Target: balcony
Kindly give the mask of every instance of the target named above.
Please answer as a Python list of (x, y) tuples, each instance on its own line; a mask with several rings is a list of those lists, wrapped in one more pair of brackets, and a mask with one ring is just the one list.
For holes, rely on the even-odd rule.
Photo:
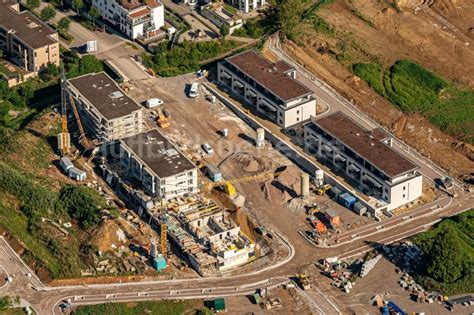
[(152, 16), (150, 15), (148, 15), (146, 16), (132, 20), (132, 26), (134, 26), (145, 23), (151, 21), (152, 21)]
[(139, 44), (144, 45), (146, 45), (154, 42), (159, 41), (165, 38), (166, 37), (166, 33), (160, 30), (156, 30), (156, 31), (149, 32), (145, 34), (141, 34), (137, 36), (136, 40)]

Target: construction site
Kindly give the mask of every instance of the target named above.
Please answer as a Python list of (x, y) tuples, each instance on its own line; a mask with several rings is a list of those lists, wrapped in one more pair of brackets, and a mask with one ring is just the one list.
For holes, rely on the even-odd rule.
[[(60, 150), (63, 154), (60, 164), (64, 172), (75, 180), (86, 181), (91, 175), (95, 183), (104, 183), (120, 207), (131, 209), (153, 231), (142, 244), (135, 244), (145, 255), (136, 254), (139, 250), (131, 249), (132, 257), (123, 268), (129, 272), (146, 269), (142, 264), (160, 271), (167, 268), (166, 261), (178, 259), (172, 265), (183, 271), (189, 267), (201, 276), (238, 272), (260, 268), (289, 254), (288, 250), (276, 232), (298, 233), (311, 242), (325, 246), (333, 235), (373, 221), (363, 205), (357, 204), (352, 212), (355, 201), (324, 181), (324, 171), (309, 175), (303, 172), (265, 140), (265, 130), (254, 131), (222, 105), (202, 85), (194, 99), (186, 95), (191, 82), (200, 82), (193, 74), (168, 80), (165, 86), (183, 90), (171, 96), (153, 82), (140, 82), (139, 87), (128, 83), (121, 88), (103, 73), (67, 81), (63, 84), (62, 131), (58, 138)], [(77, 145), (72, 146), (67, 128), (67, 114), (70, 110), (73, 114), (70, 124), (78, 130), (73, 138)], [(98, 259), (99, 270), (115, 271), (106, 259)], [(159, 98), (163, 104), (158, 107), (148, 106), (150, 97)], [(120, 255), (130, 249), (116, 244)], [(143, 229), (143, 223), (131, 222), (138, 229)], [(121, 123), (130, 126), (129, 120), (134, 128), (121, 129)], [(82, 149), (68, 155), (74, 146)], [(288, 221), (294, 224), (277, 224)], [(90, 117), (101, 117), (93, 121)], [(114, 107), (113, 115), (109, 107)]]

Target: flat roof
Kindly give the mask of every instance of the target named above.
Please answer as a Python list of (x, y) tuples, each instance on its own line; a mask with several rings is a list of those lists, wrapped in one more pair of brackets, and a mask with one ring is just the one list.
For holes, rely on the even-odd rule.
[(314, 130), (314, 124), (333, 136), (343, 143), (363, 158), (372, 164), (381, 171), (390, 177), (395, 177), (412, 170), (417, 169), (416, 165), (381, 141), (388, 137), (383, 131), (378, 128), (371, 130), (367, 130), (343, 113), (339, 111), (335, 113), (310, 122), (307, 125)]
[(117, 83), (104, 72), (88, 74), (68, 80), (68, 82), (76, 89), (107, 119), (114, 119), (131, 114), (133, 112), (141, 109), (141, 107), (123, 91)]
[(154, 129), (149, 131), (139, 134), (121, 139), (120, 141), (156, 174), (159, 178), (165, 178), (186, 171), (195, 169), (197, 167), (186, 157), (168, 140), (156, 129)]
[(263, 57), (254, 50), (249, 50), (225, 59), (233, 65), (248, 75), (274, 94), (285, 101), (287, 101), (313, 93), (309, 89), (299, 82), (288, 75), (287, 72), (295, 69), (283, 61), (273, 63)]
[(11, 2), (4, 2), (0, 1), (0, 25), (8, 31), (12, 31), (15, 35), (32, 48), (35, 49), (43, 47), (47, 45), (51, 45), (59, 42), (50, 36), (55, 35), (57, 31), (55, 31), (29, 11), (27, 10), (20, 12), (17, 11), (12, 8), (15, 4)]

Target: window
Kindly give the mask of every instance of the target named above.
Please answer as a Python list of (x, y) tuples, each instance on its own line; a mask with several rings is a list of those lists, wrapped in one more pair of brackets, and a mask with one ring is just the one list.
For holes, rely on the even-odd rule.
[(384, 189), (385, 193), (388, 193), (388, 188), (386, 188)]
[(300, 114), (300, 111), (298, 109), (296, 113), (299, 114)]
[(404, 198), (407, 196), (404, 194), (401, 196)]
[(406, 186), (403, 186), (403, 191), (407, 190), (406, 189)]
[(297, 121), (298, 123), (300, 119), (301, 118), (297, 117)]

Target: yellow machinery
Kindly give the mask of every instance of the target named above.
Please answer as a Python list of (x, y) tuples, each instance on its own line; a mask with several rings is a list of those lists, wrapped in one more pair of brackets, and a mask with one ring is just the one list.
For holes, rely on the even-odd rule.
[(222, 186), (227, 194), (232, 197), (236, 194), (235, 184), (246, 182), (260, 180), (265, 179), (272, 175), (275, 176), (281, 173), (280, 172), (274, 173), (272, 172), (274, 171), (267, 171), (262, 173), (254, 175), (236, 179), (230, 180), (223, 180), (206, 184), (205, 186), (206, 190), (210, 191), (213, 188)]
[(65, 78), (64, 73), (64, 69), (62, 69), (61, 82), (61, 132), (58, 136), (58, 147), (60, 152), (62, 156), (65, 156), (69, 154), (70, 144), (70, 135), (68, 132), (67, 116), (66, 103), (64, 92), (62, 88)]
[(307, 214), (309, 215), (313, 215), (318, 212), (319, 212), (319, 210), (317, 206), (312, 206), (307, 210)]
[(160, 226), (160, 234), (161, 252), (164, 257), (165, 256), (167, 255), (167, 226), (165, 223), (161, 223)]
[(160, 128), (168, 128), (170, 125), (170, 120), (166, 117), (165, 116), (161, 108), (158, 109), (157, 123)]
[(300, 285), (303, 290), (306, 290), (311, 288), (311, 283), (308, 277), (305, 273), (300, 273), (302, 274), (297, 275), (298, 280)]
[(328, 184), (325, 185), (321, 187), (316, 189), (316, 194), (319, 195), (323, 195), (329, 190), (333, 187), (332, 186)]

